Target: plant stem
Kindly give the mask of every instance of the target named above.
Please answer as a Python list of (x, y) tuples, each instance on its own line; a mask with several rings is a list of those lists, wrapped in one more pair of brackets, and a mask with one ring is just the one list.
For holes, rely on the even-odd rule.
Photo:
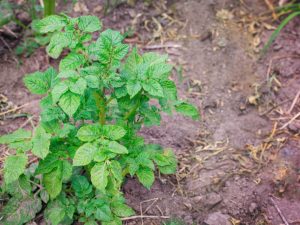
[(99, 110), (99, 123), (102, 125), (104, 125), (106, 121), (106, 103), (105, 98), (102, 93), (104, 93), (104, 89), (101, 93), (94, 92), (95, 100), (96, 100), (96, 104)]
[(131, 116), (135, 114), (136, 111), (140, 105), (140, 95), (136, 101), (136, 104), (132, 107), (130, 111), (127, 112), (124, 117), (124, 120), (128, 120)]
[(55, 0), (44, 0), (44, 17), (45, 17), (55, 14)]

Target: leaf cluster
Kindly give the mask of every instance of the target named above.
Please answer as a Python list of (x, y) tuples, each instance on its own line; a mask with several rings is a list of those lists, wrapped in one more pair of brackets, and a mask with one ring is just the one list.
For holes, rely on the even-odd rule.
[[(64, 15), (52, 15), (35, 24), (35, 29), (42, 33), (51, 33), (51, 40), (45, 51), (53, 58), (58, 58), (64, 53), (60, 62), (58, 71), (51, 67), (44, 71), (38, 71), (24, 76), (24, 82), (29, 91), (43, 97), (39, 104), (42, 110), (40, 123), (32, 132), (20, 129), (10, 134), (0, 137), (0, 144), (6, 144), (16, 153), (7, 157), (4, 166), (4, 190), (10, 199), (1, 213), (2, 224), (23, 224), (33, 219), (35, 215), (43, 209), (45, 219), (48, 224), (71, 224), (75, 219), (88, 225), (95, 224), (99, 221), (104, 225), (121, 225), (121, 218), (133, 215), (134, 211), (126, 205), (121, 188), (127, 176), (135, 177), (149, 190), (155, 179), (156, 167), (162, 175), (175, 173), (177, 161), (173, 151), (160, 146), (146, 143), (137, 133), (143, 125), (151, 126), (160, 124), (162, 112), (170, 113), (174, 110), (194, 119), (198, 119), (198, 110), (192, 105), (178, 99), (176, 86), (169, 76), (172, 68), (167, 62), (167, 56), (154, 53), (139, 54), (135, 47), (128, 55), (129, 46), (123, 43), (123, 37), (119, 32), (108, 29), (100, 33), (98, 39), (94, 41), (92, 33), (101, 30), (102, 24), (96, 16), (82, 16), (78, 18), (70, 18)], [(28, 151), (40, 160), (37, 164), (28, 165)]]

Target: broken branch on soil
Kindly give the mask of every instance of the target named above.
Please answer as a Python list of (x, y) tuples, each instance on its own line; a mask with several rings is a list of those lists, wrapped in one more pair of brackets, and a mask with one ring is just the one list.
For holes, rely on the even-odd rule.
[(280, 217), (284, 223), (285, 225), (289, 225), (289, 223), (285, 217), (280, 209), (275, 202), (273, 198), (270, 198), (270, 199), (274, 206)]
[(271, 0), (265, 0), (265, 2), (268, 7), (272, 12), (272, 16), (274, 20), (277, 20), (278, 18), (277, 14), (276, 14), (274, 6), (272, 2), (269, 1)]
[(4, 112), (1, 112), (0, 115), (1, 116), (5, 115), (12, 112), (16, 111), (26, 106), (27, 105), (29, 104), (27, 103), (24, 104), (18, 107), (8, 110)]
[(159, 216), (145, 215), (141, 216), (141, 215), (139, 216), (134, 216), (122, 218), (121, 220), (124, 221), (128, 220), (141, 219), (145, 218), (145, 219), (149, 218), (147, 219), (168, 219), (171, 217), (169, 216)]
[(294, 107), (297, 102), (300, 95), (300, 91), (299, 90), (295, 97), (292, 103), (292, 104), (287, 112), (289, 115), (291, 113)]
[(285, 128), (300, 116), (300, 112), (298, 112), (295, 116), (291, 118), (288, 122), (283, 125), (280, 129), (281, 130)]
[(182, 45), (176, 44), (160, 44), (156, 45), (150, 45), (142, 47), (143, 49), (148, 50), (162, 49), (167, 48), (182, 48)]
[(281, 102), (274, 106), (270, 109), (265, 111), (266, 112), (264, 112), (259, 115), (262, 116), (266, 115), (270, 113), (275, 109), (276, 109), (280, 106), (285, 105), (283, 104), (287, 103), (291, 101), (291, 99), (287, 99), (287, 100)]

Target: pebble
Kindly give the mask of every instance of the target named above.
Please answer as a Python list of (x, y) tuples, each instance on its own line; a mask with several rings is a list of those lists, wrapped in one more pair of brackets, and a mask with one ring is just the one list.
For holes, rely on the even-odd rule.
[(207, 194), (206, 197), (204, 199), (204, 203), (205, 207), (209, 208), (210, 209), (214, 207), (221, 202), (222, 202), (223, 199), (222, 199), (221, 195), (218, 194), (214, 192)]
[(292, 123), (288, 125), (289, 132), (290, 131), (294, 133), (298, 133), (300, 129), (300, 124), (298, 123)]
[(216, 213), (209, 214), (207, 218), (204, 222), (204, 225), (231, 225), (231, 224), (230, 220), (229, 222), (230, 216), (226, 214), (222, 214), (221, 212), (214, 212)]
[(249, 211), (251, 214), (255, 214), (258, 208), (258, 205), (256, 203), (252, 202), (249, 207)]

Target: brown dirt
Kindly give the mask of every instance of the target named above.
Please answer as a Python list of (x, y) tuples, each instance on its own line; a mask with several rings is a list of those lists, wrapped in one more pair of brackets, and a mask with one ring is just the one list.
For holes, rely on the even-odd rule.
[[(172, 64), (183, 65), (183, 82), (174, 74), (174, 79), (178, 84), (180, 96), (196, 104), (201, 112), (202, 120), (197, 122), (176, 115), (172, 118), (165, 115), (160, 127), (144, 128), (141, 133), (147, 141), (161, 144), (165, 147), (172, 147), (178, 156), (179, 164), (178, 173), (173, 176), (158, 176), (155, 183), (150, 191), (146, 190), (135, 179), (128, 179), (123, 188), (129, 205), (140, 215), (142, 207), (143, 214), (160, 216), (165, 215), (181, 219), (188, 224), (201, 224), (205, 221), (212, 225), (223, 225), (227, 222), (211, 223), (206, 219), (214, 217), (216, 211), (231, 220), (232, 224), (282, 224), (283, 222), (271, 199), (291, 224), (296, 224), (300, 219), (300, 203), (299, 174), (300, 162), (299, 139), (300, 123), (296, 120), (282, 131), (278, 129), (292, 118), (299, 110), (298, 100), (290, 114), (286, 113), (299, 90), (300, 56), (300, 28), (297, 24), (300, 20), (296, 20), (288, 25), (277, 40), (274, 46), (260, 62), (253, 46), (255, 36), (248, 29), (247, 22), (241, 22), (245, 15), (255, 16), (266, 9), (263, 1), (244, 1), (245, 5), (233, 0), (216, 0), (204, 1), (190, 0), (186, 1), (168, 1), (167, 8), (161, 9), (149, 8), (140, 3), (134, 8), (124, 5), (117, 8), (105, 17), (102, 11), (95, 11), (98, 1), (86, 1), (88, 10), (103, 19), (104, 27), (123, 29), (131, 25), (133, 20), (137, 19), (135, 36), (140, 44), (152, 39), (154, 28), (147, 32), (142, 23), (153, 16), (159, 18), (163, 11), (182, 22), (174, 27), (166, 27), (176, 32), (176, 41), (171, 41), (184, 47), (158, 50), (169, 52)], [(21, 110), (34, 115), (33, 122), (38, 120), (38, 99), (27, 92), (22, 83), (23, 74), (46, 68), (49, 62), (43, 49), (39, 49), (31, 58), (23, 59), (23, 63), (19, 68), (11, 55), (1, 60), (0, 83), (0, 93), (4, 94), (16, 105), (29, 104)], [(6, 118), (0, 128), (1, 134), (14, 130), (27, 121), (27, 118), (10, 119)], [(124, 224), (161, 224), (160, 220), (138, 219)], [(270, 77), (275, 74), (281, 85), (268, 86), (266, 79), (268, 72)], [(156, 39), (156, 43), (160, 40), (172, 39), (165, 29)], [(250, 104), (247, 97), (259, 94), (256, 105)], [(270, 31), (259, 33), (261, 40), (266, 41)], [(276, 131), (270, 136), (274, 122), (278, 122)], [(266, 144), (265, 153), (260, 147)], [(253, 150), (257, 150), (257, 159)], [(55, 65), (54, 61), (50, 60), (50, 64)], [(279, 55), (285, 58), (276, 59)], [(72, 13), (78, 15), (85, 12)], [(222, 9), (227, 9), (220, 15)], [(281, 90), (276, 91), (275, 86)]]

